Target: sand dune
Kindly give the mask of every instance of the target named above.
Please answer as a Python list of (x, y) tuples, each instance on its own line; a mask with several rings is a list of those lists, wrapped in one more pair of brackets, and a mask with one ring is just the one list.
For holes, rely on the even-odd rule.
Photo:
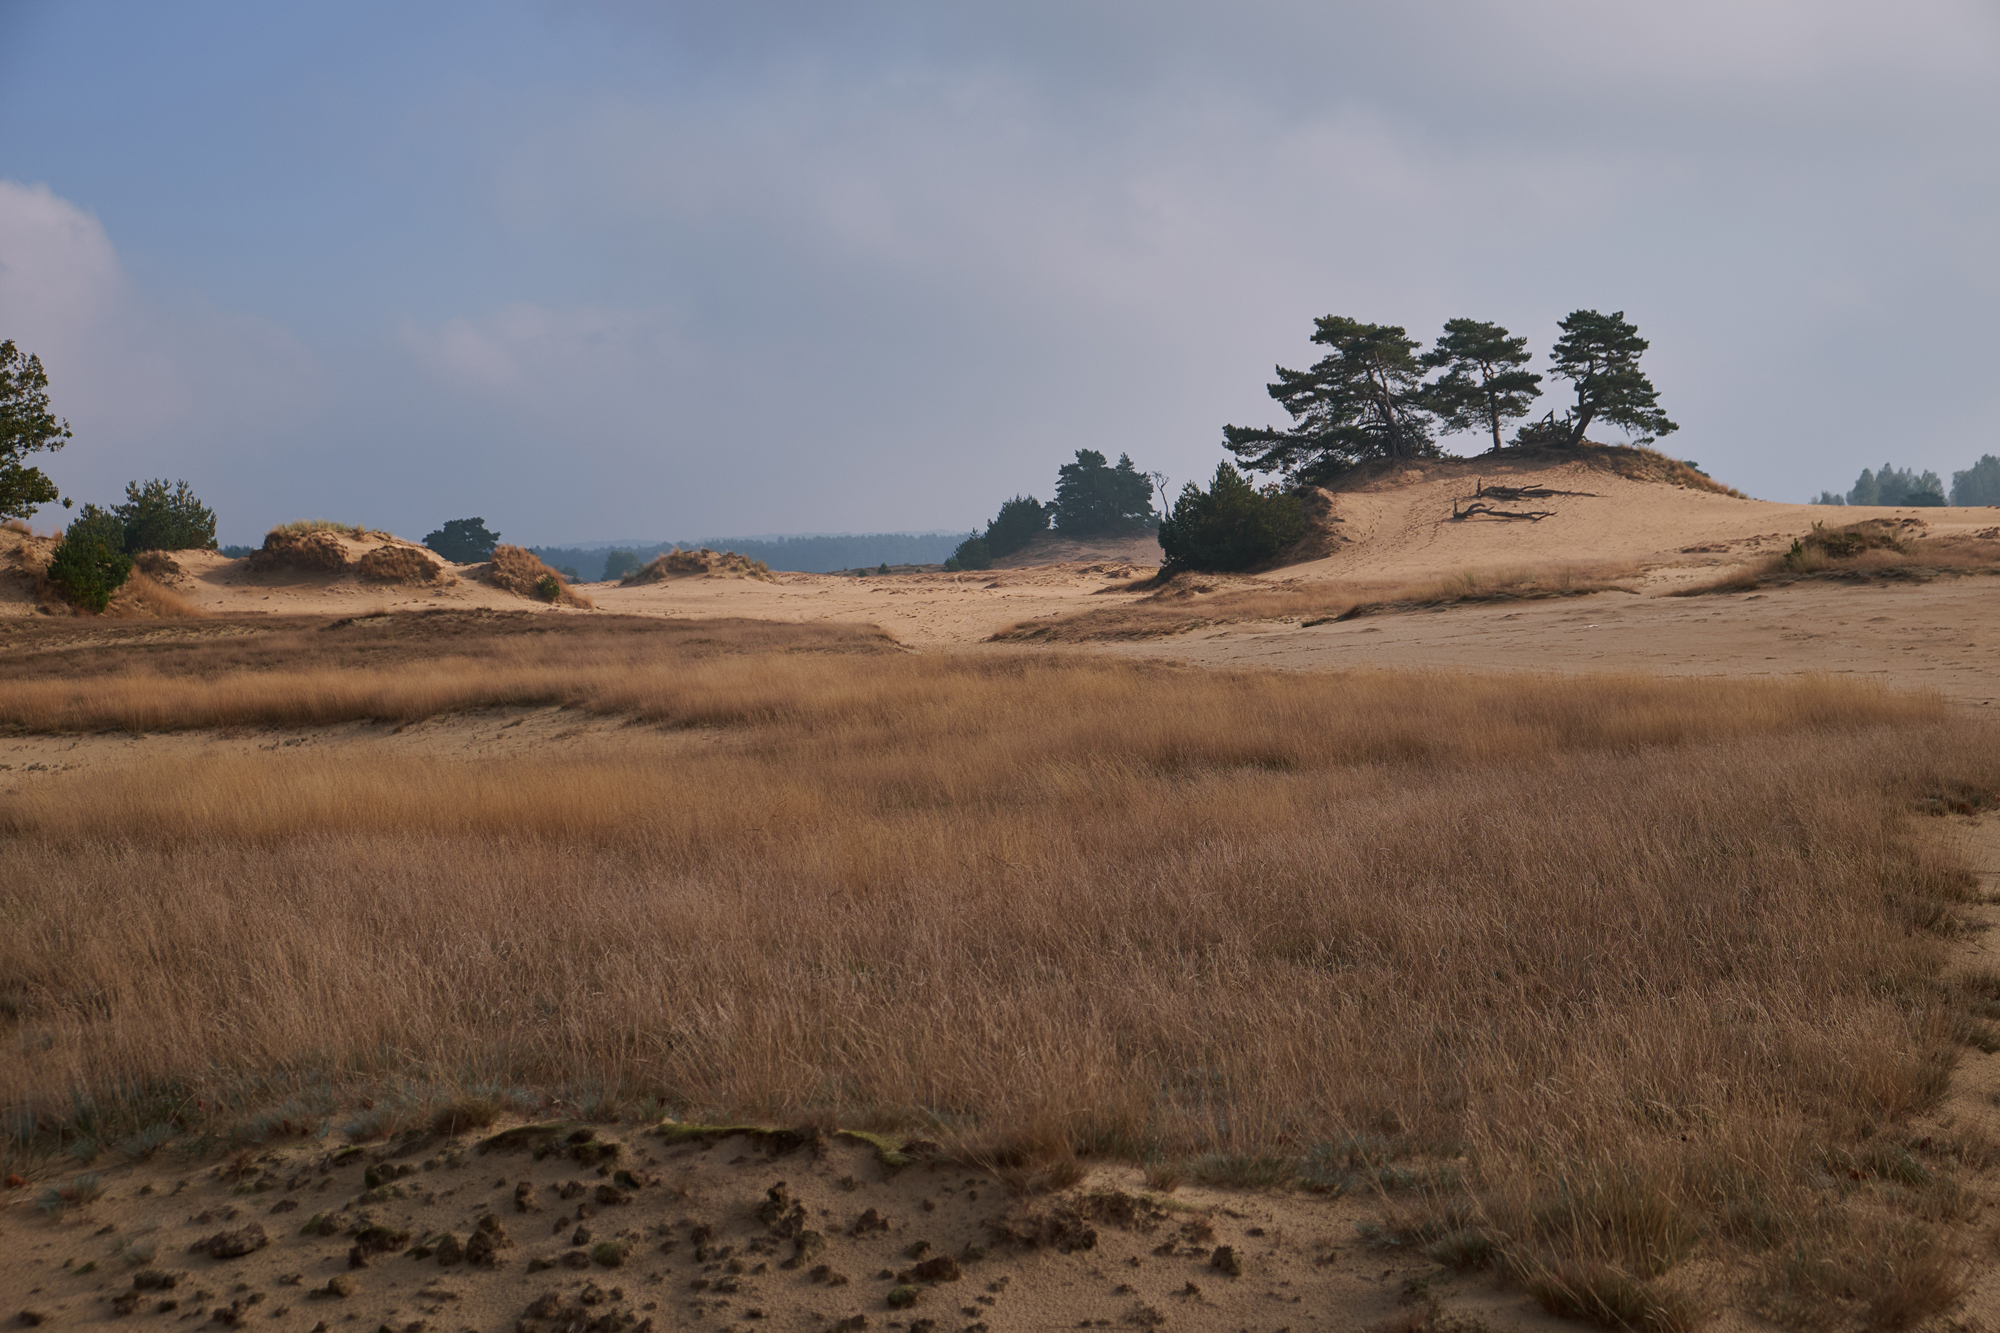
[[(1954, 697), (1983, 701), (2000, 615), (1980, 578), (1909, 587), (1819, 588), (1686, 602), (1658, 597), (1784, 550), (1816, 523), (1844, 524), (1874, 518), (1910, 521), (1932, 537), (2000, 532), (2000, 510), (1835, 508), (1765, 502), (1617, 474), (1586, 462), (1480, 459), (1429, 464), (1333, 496), (1333, 555), (1266, 573), (1217, 581), (1218, 589), (1346, 584), (1363, 591), (1463, 573), (1569, 566), (1613, 570), (1640, 595), (1602, 594), (1573, 603), (1472, 608), (1311, 628), (1266, 621), (1117, 649), (1210, 664), (1237, 663), (1312, 668), (1381, 664), (1660, 670), (1850, 671), (1943, 688)], [(851, 576), (777, 572), (768, 580), (689, 578), (632, 586), (586, 585), (600, 611), (626, 614), (875, 624), (911, 648), (976, 646), (1006, 626), (1065, 616), (1145, 595), (1126, 587), (1159, 557), (1152, 539), (1084, 546), (1051, 535), (992, 571)], [(346, 614), (438, 608), (527, 609), (541, 604), (479, 581), (471, 567), (449, 565), (435, 584), (371, 583), (354, 568), (382, 540), (342, 538), (349, 564), (342, 572), (261, 571), (210, 552), (176, 553), (180, 573), (160, 580), (205, 614)], [(46, 559), (49, 543), (0, 532), (0, 618), (36, 612), (30, 565)], [(1499, 502), (1482, 493), (1494, 484), (1556, 493)], [(1453, 517), (1477, 504), (1538, 518)], [(542, 606), (549, 614), (592, 614), (586, 609)]]

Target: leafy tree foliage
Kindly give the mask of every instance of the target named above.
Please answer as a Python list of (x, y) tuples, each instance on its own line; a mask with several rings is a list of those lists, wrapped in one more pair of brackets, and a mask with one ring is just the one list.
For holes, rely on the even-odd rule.
[(1260, 488), (1252, 485), (1227, 462), (1220, 463), (1206, 493), (1193, 483), (1185, 485), (1169, 516), (1160, 524), (1159, 537), (1168, 568), (1213, 571), (1241, 570), (1269, 560), (1304, 536), (1305, 522), (1300, 499), (1273, 484)]
[(128, 555), (150, 550), (214, 549), (215, 545), (216, 514), (197, 499), (183, 479), (170, 486), (164, 478), (141, 483), (136, 481), (127, 484), (125, 503), (111, 509), (123, 526), (123, 549)]
[(1152, 507), (1152, 482), (1136, 468), (1128, 456), (1122, 454), (1116, 466), (1108, 464), (1104, 454), (1086, 449), (1076, 451), (1075, 462), (1060, 466), (1052, 511), (1055, 530), (1069, 536), (1129, 535), (1145, 531), (1157, 520)]
[(990, 569), (993, 557), (987, 539), (979, 534), (972, 534), (965, 539), (944, 562), (946, 571)]
[(1426, 387), (1425, 401), (1438, 418), (1440, 432), (1449, 434), (1478, 429), (1490, 433), (1493, 451), (1501, 449), (1503, 424), (1526, 416), (1534, 399), (1540, 395), (1541, 376), (1524, 369), (1531, 358), (1526, 337), (1513, 337), (1498, 324), (1460, 318), (1449, 320), (1432, 350), (1422, 357), (1423, 366), (1446, 372)]
[(1838, 493), (1823, 490), (1817, 498), (1808, 502), (1815, 505), (1836, 506), (1845, 506), (1847, 502), (1845, 496)]
[(128, 576), (134, 562), (124, 551), (125, 526), (115, 514), (87, 503), (69, 526), (53, 554), (45, 573), (72, 604), (97, 612), (104, 611), (112, 595)]
[(52, 480), (38, 468), (23, 463), (24, 456), (33, 452), (58, 450), (72, 437), (69, 426), (49, 413), (48, 378), (37, 356), (23, 354), (11, 339), (0, 343), (0, 519), (29, 518), (39, 506), (56, 500), (59, 492)]
[(1366, 323), (1330, 314), (1317, 320), (1311, 341), (1329, 348), (1327, 355), (1305, 371), (1276, 367), (1277, 381), (1266, 390), (1294, 419), (1290, 429), (1224, 427), (1225, 445), (1249, 471), (1281, 473), (1287, 480), (1308, 482), (1322, 479), (1346, 465), (1374, 458), (1407, 459), (1437, 456), (1431, 412), (1426, 404), (1419, 345), (1402, 327)]
[(1589, 426), (1600, 419), (1638, 433), (1638, 443), (1645, 444), (1678, 428), (1657, 405), (1657, 391), (1637, 364), (1649, 345), (1620, 311), (1607, 316), (1596, 311), (1578, 310), (1559, 322), (1562, 333), (1551, 352), (1551, 374), (1574, 384), (1577, 400), (1561, 422), (1565, 444), (1573, 448), (1584, 441)]
[(1878, 474), (1863, 470), (1847, 497), (1849, 505), (1874, 505), (1896, 507), (1938, 507), (1946, 504), (1942, 482), (1936, 473), (1926, 471), (1920, 475), (1911, 469), (1899, 470), (1886, 463)]
[(1045, 506), (1032, 496), (1024, 497), (1018, 495), (1002, 504), (995, 518), (988, 522), (984, 538), (991, 557), (998, 558), (1007, 556), (1023, 548), (1034, 538), (1047, 530), (1054, 512), (1053, 506)]
[(605, 565), (602, 577), (607, 580), (620, 579), (642, 567), (643, 562), (637, 552), (613, 548), (605, 557)]
[(448, 520), (442, 528), (425, 535), (424, 545), (455, 564), (468, 564), (491, 559), (500, 534), (486, 530), (482, 517)]
[(2000, 505), (2000, 458), (1988, 454), (1981, 457), (1971, 468), (1953, 474), (1951, 501), (1953, 505), (1968, 506)]

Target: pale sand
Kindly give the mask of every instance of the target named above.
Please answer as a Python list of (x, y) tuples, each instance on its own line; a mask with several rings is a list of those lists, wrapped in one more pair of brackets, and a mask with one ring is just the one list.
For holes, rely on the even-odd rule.
[[(1181, 1187), (1169, 1196), (1148, 1192), (1135, 1170), (1104, 1165), (1063, 1195), (1017, 1198), (988, 1173), (939, 1160), (886, 1168), (872, 1148), (841, 1137), (787, 1151), (746, 1135), (672, 1146), (636, 1126), (599, 1126), (638, 1185), (555, 1154), (478, 1150), (486, 1132), (371, 1144), (340, 1158), (340, 1142), (278, 1142), (230, 1161), (148, 1162), (103, 1171), (103, 1197), (47, 1217), (28, 1200), (44, 1186), (14, 1190), (0, 1212), (0, 1300), (10, 1325), (26, 1309), (56, 1328), (112, 1324), (151, 1330), (234, 1322), (271, 1329), (513, 1330), (534, 1301), (552, 1292), (567, 1314), (627, 1316), (602, 1328), (747, 1329), (816, 1333), (859, 1315), (868, 1329), (1011, 1330), (1162, 1325), (1197, 1330), (1358, 1330), (1406, 1305), (1405, 1280), (1426, 1276), (1445, 1309), (1497, 1332), (1566, 1327), (1482, 1277), (1441, 1275), (1423, 1256), (1386, 1253), (1366, 1243), (1356, 1225), (1381, 1214), (1372, 1200)], [(1032, 1245), (1006, 1239), (1002, 1228), (1109, 1191), (1144, 1201), (1137, 1217), (1090, 1205), (1064, 1235)], [(446, 1232), (462, 1247), (490, 1214), (504, 1237), (492, 1266), (408, 1253)], [(824, 1243), (794, 1268), (796, 1222), (767, 1225), (756, 1214), (775, 1186), (803, 1208), (801, 1223)], [(257, 1226), (268, 1243), (236, 1258), (189, 1252), (198, 1241)], [(374, 1224), (408, 1236), (356, 1268), (350, 1258), (360, 1230)], [(918, 1255), (953, 1258), (960, 1276), (917, 1276)], [(589, 1252), (605, 1240), (627, 1247), (618, 1267), (592, 1262)], [(140, 1271), (173, 1275), (173, 1287), (130, 1292)], [(914, 1306), (889, 1305), (902, 1273), (917, 1292)], [(365, 1171), (408, 1171), (369, 1195)], [(1216, 1249), (1227, 1246), (1240, 1260), (1239, 1276), (1216, 1266)], [(301, 1225), (324, 1213), (333, 1234), (302, 1234)], [(698, 1225), (711, 1228), (710, 1252), (698, 1256)], [(542, 1318), (523, 1329), (559, 1330), (560, 1318)], [(112, 1302), (124, 1293), (133, 1311), (121, 1316)]]

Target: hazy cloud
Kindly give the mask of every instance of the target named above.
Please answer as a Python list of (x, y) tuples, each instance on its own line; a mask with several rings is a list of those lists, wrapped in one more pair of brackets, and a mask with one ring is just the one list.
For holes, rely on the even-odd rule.
[[(76, 433), (67, 450), (36, 462), (79, 498), (103, 502), (120, 497), (124, 482), (161, 473), (201, 480), (208, 494), (241, 496), (239, 468), (256, 463), (259, 436), (294, 424), (327, 396), (327, 383), (314, 360), (285, 330), (260, 318), (217, 310), (195, 298), (170, 308), (135, 289), (97, 218), (42, 186), (0, 180), (0, 311), (6, 311), (5, 335), (41, 359), (50, 376), (52, 402)], [(56, 522), (55, 511), (45, 511), (40, 521)]]
[[(2000, 13), (1987, 3), (1766, 0), (1611, 6), (1584, 0), (1424, 0), (1406, 4), (1025, 0), (1004, 6), (754, 0), (718, 5), (632, 3), (398, 11), (396, 44), (366, 37), (388, 10), (316, 18), (311, 41), (285, 44), (289, 21), (247, 7), (187, 32), (137, 10), (53, 64), (105, 124), (68, 140), (20, 81), (0, 107), (51, 160), (0, 201), (0, 246), (47, 256), (0, 296), (63, 353), (64, 410), (232, 471), (252, 522), (317, 503), (413, 530), (474, 509), (526, 539), (974, 524), (1014, 490), (1047, 491), (1057, 463), (1078, 446), (1124, 451), (1181, 479), (1213, 469), (1223, 421), (1268, 421), (1270, 367), (1310, 360), (1309, 321), (1329, 311), (1403, 323), (1425, 338), (1452, 315), (1501, 320), (1545, 352), (1559, 316), (1582, 305), (1625, 310), (1655, 342), (1648, 363), (1681, 430), (1670, 445), (1754, 493), (1796, 499), (1890, 456), (1944, 472), (1992, 448), (2000, 170), (1988, 144), (2000, 103)], [(258, 79), (266, 50), (338, 52), (231, 98), (155, 121), (133, 111), (176, 40), (197, 84), (206, 60)], [(146, 257), (143, 294), (111, 244)]]

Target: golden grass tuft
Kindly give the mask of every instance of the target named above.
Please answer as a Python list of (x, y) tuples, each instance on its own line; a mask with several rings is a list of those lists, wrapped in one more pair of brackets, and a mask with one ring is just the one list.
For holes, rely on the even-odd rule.
[(444, 572), (440, 559), (426, 550), (401, 543), (388, 543), (367, 552), (356, 562), (356, 572), (364, 582), (406, 585), (419, 585), (438, 581)]
[(1755, 590), (1765, 586), (1787, 586), (1802, 582), (1836, 580), (1858, 582), (1932, 581), (1936, 578), (2000, 574), (2000, 527), (1965, 536), (1925, 537), (1921, 521), (1876, 519), (1830, 530), (1818, 522), (1785, 553), (1771, 555), (1670, 595), (1682, 597)]
[(135, 567), (113, 595), (104, 613), (110, 618), (128, 618), (196, 619), (206, 615), (197, 605)]
[(347, 550), (339, 538), (344, 529), (328, 524), (289, 524), (269, 530), (261, 547), (247, 559), (250, 571), (261, 574), (284, 572), (315, 574), (340, 574), (348, 568)]
[(335, 521), (320, 519), (304, 519), (278, 525), (270, 531), (291, 536), (304, 536), (320, 532), (336, 534), (359, 540), (374, 539), (391, 540), (391, 534), (377, 530), (368, 529), (365, 525), (346, 524)]
[(540, 601), (588, 609), (594, 607), (594, 602), (586, 595), (572, 588), (557, 571), (532, 553), (513, 545), (501, 544), (496, 546), (490, 560), (478, 568), (481, 577), (490, 584), (521, 596)]

